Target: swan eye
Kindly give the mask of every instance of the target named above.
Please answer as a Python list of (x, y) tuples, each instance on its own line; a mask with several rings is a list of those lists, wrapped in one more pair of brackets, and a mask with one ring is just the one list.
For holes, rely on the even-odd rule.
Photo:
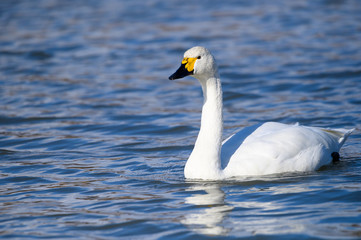
[(197, 59), (201, 59), (201, 56), (198, 56)]

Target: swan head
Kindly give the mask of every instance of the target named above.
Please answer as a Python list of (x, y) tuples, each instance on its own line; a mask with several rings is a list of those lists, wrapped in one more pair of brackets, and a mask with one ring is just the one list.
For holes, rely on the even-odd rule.
[(170, 80), (173, 80), (185, 77), (191, 75), (199, 80), (208, 79), (212, 77), (218, 76), (218, 72), (216, 63), (214, 58), (208, 49), (200, 46), (196, 46), (188, 50), (184, 53), (184, 57), (182, 61), (181, 65), (176, 72), (169, 77)]

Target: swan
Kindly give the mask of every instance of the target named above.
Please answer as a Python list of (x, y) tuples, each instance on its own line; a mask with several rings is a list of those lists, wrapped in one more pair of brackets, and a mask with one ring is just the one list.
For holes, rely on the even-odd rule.
[(354, 129), (329, 129), (314, 127), (302, 126), (298, 124), (291, 125), (274, 122), (268, 122), (247, 127), (234, 134), (222, 142), (223, 124), (223, 117), (222, 110), (223, 106), (221, 82), (216, 61), (208, 49), (200, 46), (196, 46), (186, 51), (180, 67), (169, 79), (173, 80), (189, 76), (196, 78), (201, 84), (204, 100), (202, 110), (200, 130), (193, 149), (186, 163), (184, 170), (184, 176), (188, 179), (215, 180), (247, 175), (264, 175), (288, 172), (302, 172), (317, 171), (320, 167), (339, 160), (339, 150)]

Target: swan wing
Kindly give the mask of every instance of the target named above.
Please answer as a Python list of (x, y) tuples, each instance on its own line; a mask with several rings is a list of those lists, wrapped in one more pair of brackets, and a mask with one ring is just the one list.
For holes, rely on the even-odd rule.
[(312, 127), (301, 126), (297, 124), (293, 125), (272, 122), (268, 122), (263, 124), (248, 127), (233, 135), (223, 142), (221, 155), (223, 171), (227, 177), (241, 175), (252, 175), (271, 174), (283, 172), (302, 171), (313, 171), (324, 165), (329, 164), (332, 160), (332, 152), (338, 152), (344, 142), (352, 130), (338, 129), (327, 129)]

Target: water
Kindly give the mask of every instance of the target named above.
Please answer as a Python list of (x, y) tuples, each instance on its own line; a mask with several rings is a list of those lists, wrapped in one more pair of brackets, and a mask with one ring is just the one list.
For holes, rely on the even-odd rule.
[[(0, 183), (0, 236), (5, 239), (121, 239), (242, 239), (361, 239), (361, 159), (360, 155), (361, 125), (361, 5), (359, 1), (194, 1), (190, 3), (176, 0), (124, 1), (0, 1)], [(218, 62), (224, 90), (225, 135), (229, 135), (241, 127), (265, 121), (276, 121), (324, 127), (357, 128), (341, 150), (342, 162), (316, 172), (240, 178), (219, 182), (186, 181), (183, 176), (183, 168), (198, 133), (202, 98), (200, 86), (196, 80), (189, 78), (173, 82), (166, 80), (179, 66), (183, 52), (194, 45), (204, 45), (212, 51)]]

